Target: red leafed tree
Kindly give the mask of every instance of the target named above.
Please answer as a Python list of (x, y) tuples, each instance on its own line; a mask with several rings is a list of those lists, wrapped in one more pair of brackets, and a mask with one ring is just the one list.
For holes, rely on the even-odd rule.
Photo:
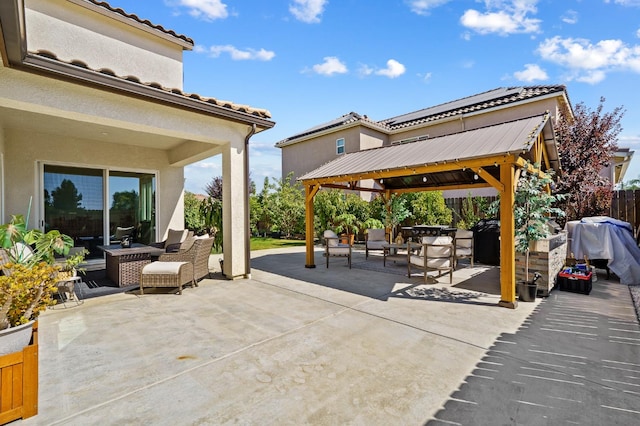
[(569, 115), (563, 114), (557, 126), (557, 133), (562, 171), (556, 186), (556, 192), (568, 194), (567, 198), (558, 204), (565, 212), (567, 221), (579, 219), (583, 217), (595, 216), (608, 214), (612, 199), (613, 183), (607, 178), (599, 174), (602, 169), (610, 165), (613, 160), (613, 155), (617, 149), (617, 138), (622, 130), (620, 122), (624, 114), (624, 109), (618, 106), (612, 112), (603, 112), (605, 99), (601, 97), (598, 107), (594, 110), (590, 110), (584, 103), (577, 104), (574, 109), (574, 120), (570, 122)]

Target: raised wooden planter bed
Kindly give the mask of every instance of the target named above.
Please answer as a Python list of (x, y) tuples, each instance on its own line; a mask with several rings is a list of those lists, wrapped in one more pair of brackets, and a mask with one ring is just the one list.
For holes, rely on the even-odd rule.
[(32, 338), (30, 344), (26, 347), (22, 351), (0, 356), (0, 425), (22, 418), (27, 418), (37, 414), (38, 394), (38, 350), (37, 329), (38, 325), (37, 320), (33, 326)]

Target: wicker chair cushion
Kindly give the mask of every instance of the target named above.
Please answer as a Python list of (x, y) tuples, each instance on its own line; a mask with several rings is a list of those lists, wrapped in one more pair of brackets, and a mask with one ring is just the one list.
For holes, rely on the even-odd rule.
[(371, 240), (367, 241), (367, 248), (370, 249), (383, 249), (383, 247), (385, 244), (389, 244), (385, 241), (383, 240), (378, 240), (374, 241)]
[(180, 270), (180, 266), (189, 262), (169, 262), (157, 261), (149, 264), (145, 266), (142, 270), (142, 275), (149, 275), (153, 274), (168, 275), (179, 274)]
[(383, 229), (369, 229), (368, 232), (368, 245), (375, 242), (382, 241), (383, 244), (386, 243), (385, 238), (385, 230)]

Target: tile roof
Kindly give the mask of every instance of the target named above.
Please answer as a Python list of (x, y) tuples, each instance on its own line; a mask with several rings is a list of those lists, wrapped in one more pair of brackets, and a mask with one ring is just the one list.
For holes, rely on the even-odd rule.
[(458, 115), (488, 109), (506, 104), (510, 104), (551, 94), (565, 92), (567, 87), (561, 85), (554, 85), (552, 86), (521, 86), (515, 87), (499, 88), (442, 104), (406, 114), (380, 121), (380, 123), (386, 126), (391, 130), (403, 128)]
[(114, 8), (108, 3), (104, 1), (92, 0), (84, 0), (88, 2), (104, 8), (112, 12), (122, 15), (123, 17), (131, 19), (167, 34), (175, 37), (193, 45), (194, 41), (190, 38), (181, 34), (177, 34), (174, 30), (166, 29), (160, 25), (154, 24), (148, 20), (141, 18), (134, 14), (128, 13), (121, 8)]
[(176, 88), (170, 88), (164, 87), (156, 82), (141, 82), (138, 77), (129, 75), (125, 76), (119, 76), (115, 74), (113, 70), (106, 68), (94, 69), (90, 68), (85, 62), (78, 60), (64, 61), (60, 59), (52, 52), (45, 50), (37, 50), (39, 51), (29, 53), (38, 57), (47, 59), (61, 64), (72, 65), (83, 69), (87, 71), (112, 77), (122, 81), (126, 81), (138, 85), (159, 90), (166, 93), (171, 93), (187, 99), (204, 102), (204, 103), (248, 114), (265, 119), (271, 119), (271, 113), (265, 109), (253, 108), (249, 106), (238, 104), (228, 101), (207, 97), (194, 93), (188, 93)]
[[(374, 148), (345, 154), (300, 177), (300, 181), (336, 177), (343, 177), (347, 175), (371, 173), (393, 170), (407, 169), (432, 164), (455, 162), (461, 160), (471, 159), (526, 152), (530, 150), (538, 135), (549, 121), (549, 114), (544, 114), (526, 118), (420, 141)], [(552, 157), (558, 157), (553, 152)]]
[(376, 127), (385, 132), (389, 132), (446, 118), (515, 103), (553, 94), (566, 93), (566, 87), (562, 85), (552, 85), (548, 86), (523, 86), (500, 88), (495, 89), (431, 107), (375, 122), (366, 116), (352, 112), (329, 122), (306, 130), (276, 143), (276, 147), (281, 147), (293, 143), (298, 139), (326, 130), (357, 122)]

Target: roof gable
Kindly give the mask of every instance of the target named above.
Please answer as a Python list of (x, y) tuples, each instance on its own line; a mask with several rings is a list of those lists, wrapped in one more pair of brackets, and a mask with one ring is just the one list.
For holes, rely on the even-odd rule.
[(362, 115), (352, 112), (322, 125), (313, 127), (276, 143), (276, 147), (281, 147), (304, 140), (309, 137), (326, 130), (334, 129), (351, 124), (356, 121), (368, 124), (388, 133), (400, 129), (404, 129), (449, 117), (488, 110), (497, 107), (512, 105), (536, 100), (548, 96), (558, 96), (567, 97), (565, 85), (551, 85), (549, 86), (532, 86), (502, 87), (431, 107), (375, 122)]

